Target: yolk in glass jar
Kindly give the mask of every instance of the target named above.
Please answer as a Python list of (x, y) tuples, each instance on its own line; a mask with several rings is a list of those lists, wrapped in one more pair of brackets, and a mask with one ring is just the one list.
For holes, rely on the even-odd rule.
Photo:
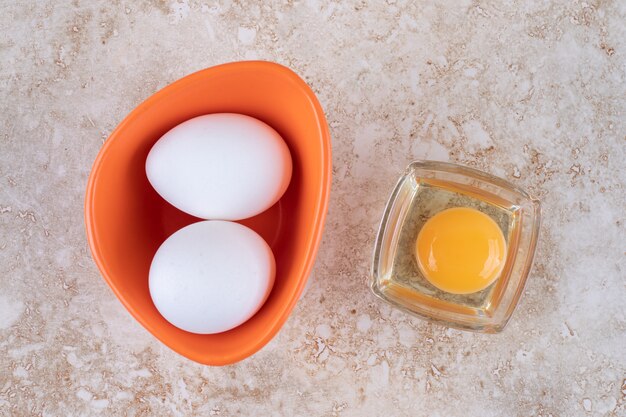
[(470, 294), (484, 289), (497, 279), (503, 268), (506, 257), (506, 242), (501, 229), (491, 217), (475, 209), (464, 207), (458, 207), (441, 211), (429, 219), (420, 230), (416, 242), (416, 257), (420, 271), (430, 283), (441, 290), (455, 294)]

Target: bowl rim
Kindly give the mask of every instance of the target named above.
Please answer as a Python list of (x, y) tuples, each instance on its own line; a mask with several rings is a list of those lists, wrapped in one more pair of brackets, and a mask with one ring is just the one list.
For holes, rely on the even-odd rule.
[[(332, 162), (330, 133), (324, 112), (315, 94), (307, 83), (288, 67), (270, 61), (240, 61), (221, 64), (197, 71), (167, 85), (148, 97), (129, 113), (124, 118), (111, 133), (100, 149), (93, 163), (88, 179), (84, 202), (84, 219), (88, 244), (94, 261), (100, 273), (118, 299), (134, 318), (158, 340), (169, 348), (187, 358), (206, 365), (228, 365), (242, 360), (254, 354), (267, 344), (283, 326), (299, 299), (311, 273), (321, 240), (328, 208), (332, 176)], [(227, 354), (197, 353), (190, 352), (183, 348), (171, 345), (156, 334), (156, 330), (134, 307), (132, 302), (113, 284), (112, 275), (108, 269), (102, 253), (102, 246), (96, 236), (96, 222), (93, 204), (102, 163), (112, 143), (120, 138), (121, 132), (140, 115), (152, 106), (189, 85), (220, 74), (244, 71), (249, 72), (257, 70), (274, 72), (272, 76), (283, 77), (293, 84), (310, 102), (320, 134), (322, 153), (320, 160), (322, 177), (321, 186), (315, 201), (316, 218), (313, 230), (306, 244), (306, 255), (301, 266), (298, 284), (289, 296), (288, 301), (281, 306), (280, 311), (265, 328), (261, 336), (256, 341)]]

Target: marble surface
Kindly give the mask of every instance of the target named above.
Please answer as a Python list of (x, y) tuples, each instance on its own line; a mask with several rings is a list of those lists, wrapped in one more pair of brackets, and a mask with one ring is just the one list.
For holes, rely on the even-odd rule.
[[(194, 415), (377, 416), (626, 416), (626, 121), (626, 2), (622, 1), (335, 1), (100, 1), (0, 0), (0, 92), (0, 416), (115, 415), (119, 416)], [(314, 88), (327, 114), (333, 140), (333, 188), (325, 232), (308, 290), (277, 337), (258, 354), (233, 366), (213, 368), (192, 363), (159, 344), (126, 312), (99, 275), (86, 244), (82, 214), (85, 185), (92, 162), (107, 135), (130, 110), (161, 87), (194, 71), (223, 62), (246, 59), (272, 60), (290, 66)], [(389, 191), (408, 161), (421, 158), (460, 162), (512, 180), (542, 200), (544, 220), (536, 262), (519, 307), (502, 335), (480, 335), (445, 329), (395, 311), (371, 296), (367, 284), (374, 236)]]

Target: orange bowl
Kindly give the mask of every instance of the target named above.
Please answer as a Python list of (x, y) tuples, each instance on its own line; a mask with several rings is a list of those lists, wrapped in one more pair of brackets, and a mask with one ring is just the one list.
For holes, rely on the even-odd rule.
[[(233, 363), (252, 355), (270, 341), (284, 323), (300, 296), (312, 267), (321, 236), (329, 198), (331, 174), (331, 148), (329, 131), (322, 109), (312, 90), (294, 72), (278, 64), (253, 61), (226, 64), (206, 69), (182, 78), (151, 96), (128, 115), (109, 137), (96, 159), (87, 185), (85, 205), (85, 217), (87, 236), (94, 260), (109, 286), (127, 309), (145, 328), (171, 349), (192, 360), (209, 365), (223, 365)], [(145, 160), (150, 149), (161, 136), (179, 123), (199, 115), (219, 112), (241, 113), (260, 119), (274, 128), (285, 140), (290, 150), (293, 162), (293, 172), (290, 185), (280, 201), (266, 212), (242, 222), (264, 237), (274, 252), (277, 267), (274, 287), (267, 301), (257, 314), (240, 326), (224, 333), (209, 335), (192, 334), (174, 327), (159, 314), (150, 297), (148, 286), (148, 272), (154, 254), (163, 241), (180, 228), (199, 220), (176, 209), (163, 200), (150, 185), (145, 174)]]

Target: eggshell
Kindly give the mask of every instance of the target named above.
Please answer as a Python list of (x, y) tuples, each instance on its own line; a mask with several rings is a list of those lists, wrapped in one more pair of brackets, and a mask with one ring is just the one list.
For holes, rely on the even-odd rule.
[(151, 264), (149, 275), (149, 291), (156, 308), (167, 321), (183, 330), (194, 333), (205, 334), (221, 333), (242, 324), (253, 316), (265, 302), (273, 286), (275, 273), (275, 261), (272, 251), (265, 241), (254, 231), (237, 223), (225, 221), (200, 221), (181, 229), (168, 238), (158, 249)]
[(229, 113), (220, 113), (200, 116), (179, 124), (160, 138), (150, 151), (146, 161), (146, 174), (154, 189), (168, 202), (179, 209), (197, 217), (205, 219), (238, 220), (254, 216), (266, 210), (278, 201), (288, 187), (292, 172), (292, 160), (286, 143), (273, 128), (261, 121), (245, 115)]

